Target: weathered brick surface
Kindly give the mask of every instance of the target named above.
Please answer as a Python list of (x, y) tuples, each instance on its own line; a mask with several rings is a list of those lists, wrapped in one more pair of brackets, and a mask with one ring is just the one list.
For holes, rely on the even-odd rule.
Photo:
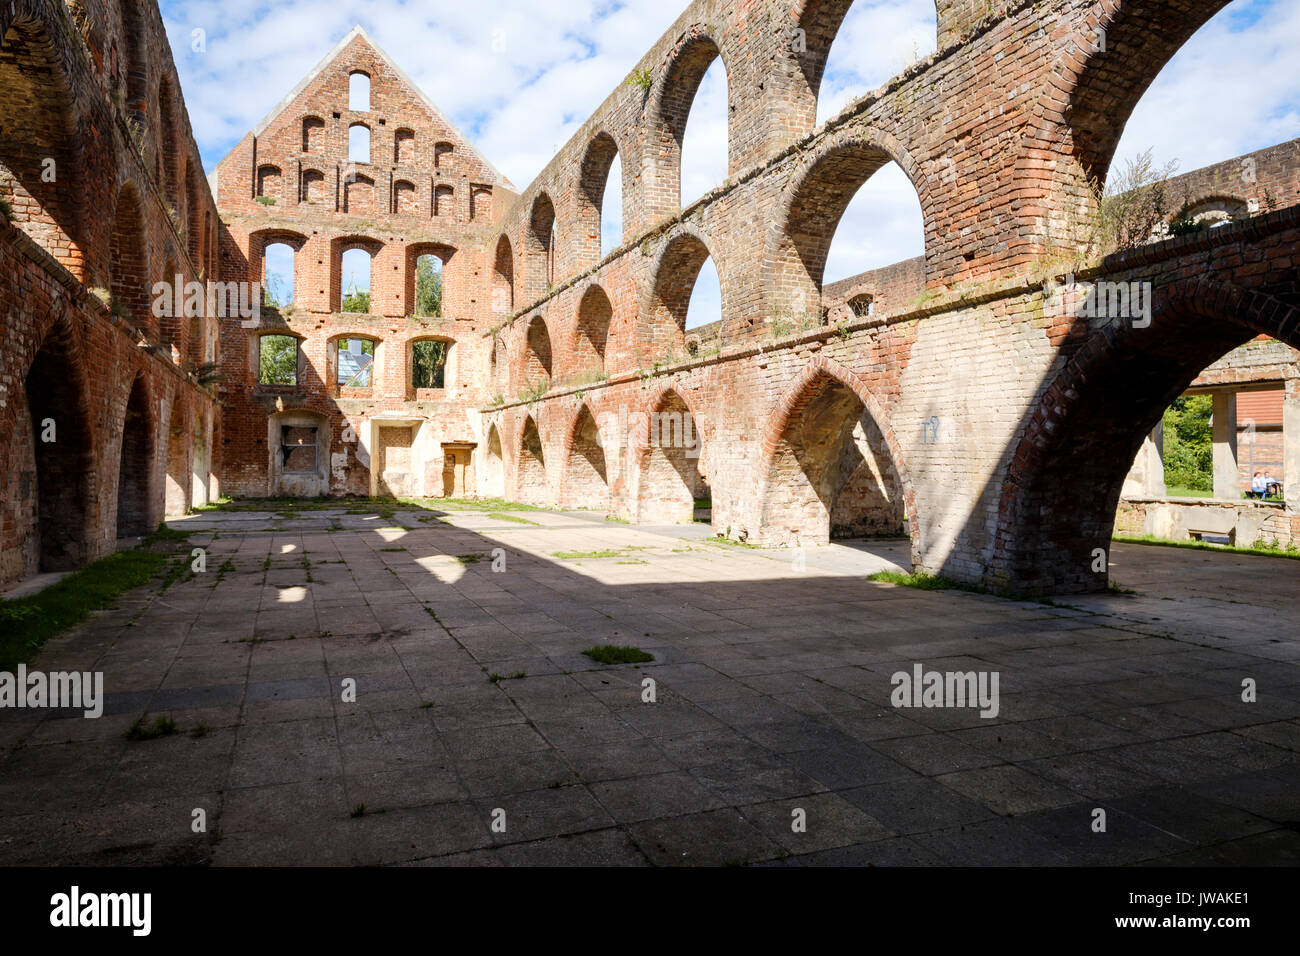
[(211, 447), (215, 404), (194, 373), (217, 357), (216, 327), (204, 316), (176, 320), (153, 315), (153, 284), (181, 274), (185, 282), (215, 277), (216, 211), (188, 125), (160, 16), (153, 4), (14, 0), (0, 5), (0, 194), (10, 211), (0, 215), (0, 572), (0, 584), (43, 570), (70, 569), (114, 549), (116, 537), (151, 532), (166, 511), (181, 511), (216, 491)]
[[(491, 397), (486, 377), (491, 340), (483, 336), (490, 324), (489, 241), (495, 238), (495, 221), (515, 194), (509, 185), (360, 31), (353, 31), (272, 114), (219, 164), (214, 174), (225, 235), (222, 273), (257, 283), (263, 278), (265, 247), (282, 242), (294, 250), (293, 308), (263, 311), (257, 326), (235, 317), (223, 321), (223, 488), (231, 494), (442, 494), (447, 442), (478, 444), (477, 409)], [(258, 382), (258, 342), (264, 334), (288, 334), (300, 339), (299, 381), (293, 386), (263, 385)], [(371, 252), (370, 315), (341, 313), (342, 254), (353, 247)], [(415, 389), (411, 373), (411, 343), (434, 338), (450, 344), (444, 388)], [(443, 261), (443, 310), (439, 318), (416, 318), (416, 260), (429, 253)], [(337, 343), (351, 337), (374, 342), (375, 358), (370, 384), (364, 388), (339, 384)], [(317, 427), (315, 474), (290, 473), (280, 454), (282, 426)], [(348, 129), (360, 123), (371, 130), (369, 163), (349, 161)], [(349, 84), (352, 73), (364, 73), (370, 80), (369, 110), (349, 110)], [(413, 438), (413, 444), (401, 455), (391, 450)]]

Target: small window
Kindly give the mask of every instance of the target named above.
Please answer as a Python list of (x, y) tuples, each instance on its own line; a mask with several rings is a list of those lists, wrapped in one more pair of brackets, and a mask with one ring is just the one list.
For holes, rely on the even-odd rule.
[(263, 305), (268, 308), (279, 309), (293, 304), (295, 255), (292, 247), (285, 243), (272, 243), (266, 246), (264, 253)]
[(370, 285), (372, 256), (365, 248), (353, 248), (344, 251), (341, 257), (341, 285), (340, 312), (350, 313), (369, 314), (371, 309)]
[(363, 124), (358, 123), (349, 127), (349, 141), (348, 158), (350, 162), (370, 164), (370, 129)]
[(445, 370), (448, 348), (448, 342), (433, 340), (422, 340), (412, 344), (412, 380), (414, 388), (444, 388)]
[(296, 385), (298, 360), (298, 339), (292, 335), (263, 335), (259, 341), (259, 383), (263, 385)]
[(847, 303), (854, 316), (860, 318), (875, 315), (875, 307), (874, 298), (871, 294), (865, 293), (861, 293), (850, 298)]
[(425, 254), (418, 258), (416, 264), (416, 305), (414, 315), (421, 317), (441, 317), (443, 298), (443, 263), (440, 257), (432, 254)]
[(367, 388), (371, 387), (375, 344), (372, 340), (359, 338), (340, 339), (337, 348), (337, 384), (342, 387)]
[(360, 72), (355, 72), (349, 75), (349, 110), (356, 111), (370, 111), (370, 101), (371, 83), (370, 78), (367, 74)]
[(287, 474), (317, 474), (317, 437), (318, 429), (314, 426), (281, 425), (281, 436), (282, 471)]

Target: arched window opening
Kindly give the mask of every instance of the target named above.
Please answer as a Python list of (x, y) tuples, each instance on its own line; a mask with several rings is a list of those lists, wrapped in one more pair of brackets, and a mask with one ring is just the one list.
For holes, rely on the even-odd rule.
[(525, 280), (528, 285), (529, 296), (534, 299), (545, 295), (553, 285), (555, 277), (555, 244), (556, 234), (555, 211), (551, 199), (543, 192), (534, 201), (526, 238), (527, 255)]
[(273, 242), (265, 247), (264, 254), (263, 285), (263, 303), (267, 308), (282, 309), (294, 304), (295, 273), (295, 252), (292, 246), (281, 242)]
[[(838, 114), (853, 101), (872, 91), (936, 50), (937, 26), (935, 0), (892, 0), (888, 3), (870, 3), (860, 0), (851, 6), (835, 33), (821, 78), (817, 102), (816, 122), (819, 126), (829, 118)], [(869, 49), (873, 55), (862, 55)], [(809, 36), (810, 47), (814, 38)]]
[(434, 202), (433, 215), (437, 217), (455, 216), (455, 191), (453, 186), (440, 184), (434, 188)]
[(545, 388), (549, 386), (552, 373), (552, 352), (551, 341), (545, 321), (541, 316), (535, 316), (529, 323), (526, 346), (526, 367), (525, 376), (529, 386)]
[(728, 122), (729, 118), (727, 73), (721, 57), (715, 54), (712, 61), (703, 75), (689, 105), (680, 150), (681, 160), (680, 181), (681, 206), (685, 208), (708, 191), (722, 184), (729, 175), (728, 148)]
[(268, 334), (258, 337), (258, 381), (260, 385), (281, 386), (294, 386), (298, 383), (299, 360), (299, 339), (293, 336), (281, 334)]
[(838, 222), (834, 224), (823, 276), (823, 285), (852, 277), (925, 254), (924, 219), (919, 199), (911, 182), (896, 163), (889, 162), (879, 168), (853, 195)]
[(690, 299), (683, 330), (692, 330), (722, 319), (721, 289), (719, 277), (711, 255), (701, 266), (690, 295)]
[(411, 377), (412, 387), (416, 389), (445, 389), (446, 368), (451, 344), (443, 340), (426, 340), (413, 341), (411, 348)]
[(302, 173), (302, 201), (306, 203), (324, 203), (327, 199), (325, 176), (320, 170), (308, 169)]
[(372, 304), (371, 299), (371, 278), (372, 254), (365, 248), (351, 248), (344, 251), (341, 256), (341, 301), (340, 312), (370, 314)]
[(583, 371), (604, 371), (606, 348), (612, 316), (612, 307), (608, 297), (601, 287), (593, 285), (584, 295), (579, 305), (576, 348), (578, 367)]
[(512, 248), (507, 236), (502, 235), (498, 241), (494, 265), (492, 284), (492, 312), (497, 315), (508, 315), (514, 311), (514, 268)]
[(435, 144), (434, 153), (434, 162), (435, 168), (451, 168), (453, 161), (454, 148), (452, 144), (447, 142), (439, 142)]
[(352, 175), (344, 184), (344, 211), (353, 215), (364, 215), (374, 212), (374, 181), (369, 177), (362, 175)]
[(356, 163), (370, 164), (371, 158), (371, 130), (365, 125), (357, 122), (349, 127), (348, 161)]
[(117, 501), (117, 538), (140, 537), (153, 532), (150, 519), (153, 503), (153, 486), (154, 432), (147, 393), (142, 380), (137, 379), (132, 389), (126, 408), (121, 441)]
[(363, 72), (358, 71), (349, 74), (349, 111), (369, 111), (371, 100), (371, 78)]
[(400, 180), (394, 183), (394, 190), (393, 213), (400, 215), (414, 215), (418, 213), (415, 185), (408, 181)]
[(336, 382), (339, 387), (358, 388), (370, 388), (372, 384), (372, 377), (375, 352), (375, 343), (372, 339), (354, 337), (338, 339), (336, 345)]
[(4, 94), (3, 131), (0, 135), (0, 198), (7, 207), (5, 217), (80, 278), (86, 264), (76, 240), (79, 235), (79, 186), (82, 178), (78, 173), (74, 145), (81, 141), (74, 130), (74, 114), (58, 51), (47, 35), (28, 21), (11, 25), (0, 48), (0, 88)]
[(602, 258), (621, 245), (623, 237), (623, 198), (621, 157), (616, 155), (609, 169), (601, 209), (601, 234), (600, 251)]
[(282, 190), (282, 170), (277, 166), (268, 164), (259, 167), (257, 175), (257, 198), (265, 204), (273, 204), (280, 198)]
[(415, 310), (413, 314), (420, 317), (441, 317), (443, 313), (443, 261), (439, 256), (432, 254), (423, 254), (416, 259), (415, 294)]

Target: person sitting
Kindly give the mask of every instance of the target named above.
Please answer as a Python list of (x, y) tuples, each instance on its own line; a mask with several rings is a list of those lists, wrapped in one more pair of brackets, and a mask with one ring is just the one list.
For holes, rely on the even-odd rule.
[(1266, 486), (1264, 480), (1264, 474), (1260, 471), (1256, 471), (1252, 477), (1251, 484), (1250, 497), (1263, 499), (1266, 493)]
[(1277, 480), (1273, 479), (1270, 472), (1266, 470), (1263, 475), (1264, 494), (1260, 497), (1275, 496), (1280, 496), (1281, 492), (1281, 485)]

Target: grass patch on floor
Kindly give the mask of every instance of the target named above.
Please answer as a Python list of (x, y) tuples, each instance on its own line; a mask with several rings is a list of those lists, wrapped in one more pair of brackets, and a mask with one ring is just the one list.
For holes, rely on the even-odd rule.
[(123, 735), (129, 740), (136, 741), (144, 741), (174, 735), (177, 729), (175, 722), (170, 716), (163, 715), (156, 718), (150, 725), (144, 716), (138, 717)]
[(499, 512), (489, 512), (487, 517), (492, 519), (534, 526), (541, 526), (540, 523), (516, 515)]
[[(148, 583), (173, 557), (171, 553), (152, 550), (146, 546), (155, 540), (151, 535), (145, 547), (115, 553), (65, 577), (37, 594), (12, 600), (0, 600), (0, 670), (12, 671), (18, 663), (28, 663), (47, 641), (61, 632), (79, 623), (95, 611), (110, 607), (121, 594)], [(161, 540), (178, 540), (169, 535)]]
[(1218, 545), (1207, 542), (1191, 540), (1178, 541), (1159, 538), (1151, 535), (1114, 534), (1112, 541), (1120, 543), (1159, 546), (1197, 550), (1287, 558), (1300, 559), (1300, 550), (1293, 544), (1288, 548), (1256, 542), (1253, 546)]
[(607, 664), (646, 663), (654, 660), (654, 656), (637, 647), (628, 645), (597, 645), (580, 652), (598, 663)]
[(710, 537), (703, 539), (706, 543), (724, 545), (738, 548), (759, 549), (758, 545), (734, 540), (723, 535), (715, 535)]
[(570, 551), (553, 553), (553, 557), (563, 560), (595, 559), (604, 558), (620, 558), (628, 556), (627, 551), (619, 549), (606, 549), (588, 552)]
[(984, 589), (974, 586), (965, 584), (940, 576), (921, 572), (905, 573), (898, 571), (884, 570), (867, 576), (867, 580), (933, 591), (944, 590), (958, 590), (976, 593), (984, 593)]

